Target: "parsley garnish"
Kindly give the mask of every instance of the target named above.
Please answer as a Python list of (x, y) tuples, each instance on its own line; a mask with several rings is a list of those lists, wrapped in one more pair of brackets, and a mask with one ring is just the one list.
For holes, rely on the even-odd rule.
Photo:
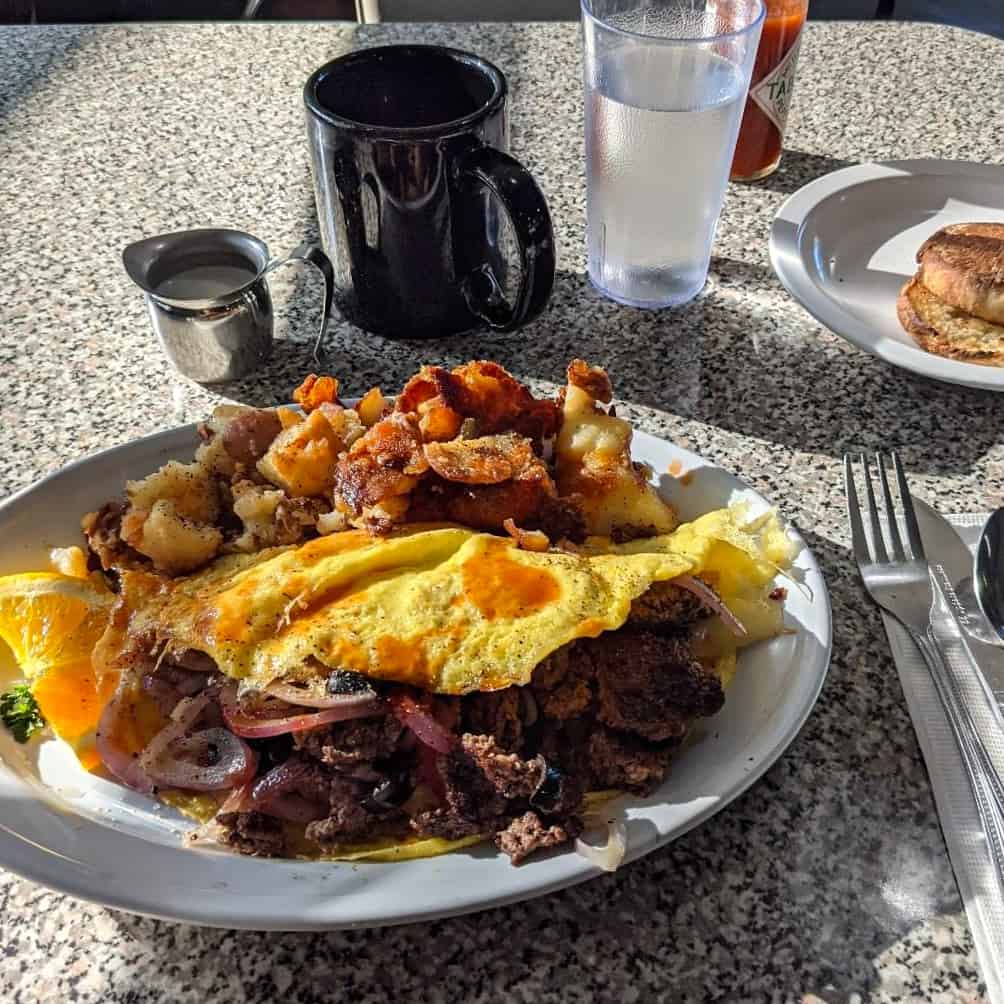
[(38, 705), (27, 684), (21, 684), (0, 695), (0, 719), (19, 743), (25, 743), (37, 731), (46, 726)]

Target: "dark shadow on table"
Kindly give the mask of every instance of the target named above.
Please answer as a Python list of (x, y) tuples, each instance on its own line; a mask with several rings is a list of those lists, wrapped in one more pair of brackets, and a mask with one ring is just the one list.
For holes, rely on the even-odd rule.
[(757, 188), (762, 188), (788, 196), (810, 182), (839, 169), (850, 166), (856, 162), (805, 151), (785, 148), (779, 166), (775, 172), (758, 181), (736, 183)]
[(0, 52), (4, 60), (17, 66), (17, 72), (8, 74), (10, 86), (0, 92), (0, 126), (29, 95), (42, 87), (50, 76), (58, 72), (63, 63), (80, 57), (79, 50), (87, 46), (96, 35), (95, 28), (79, 25), (66, 26), (58, 30), (42, 31), (31, 25), (20, 25), (6, 32)]
[[(877, 985), (876, 959), (893, 944), (900, 966), (925, 965), (929, 934), (903, 942), (929, 915), (958, 914), (962, 907), (947, 858), (924, 767), (876, 608), (867, 600), (846, 550), (810, 532), (806, 538), (822, 565), (831, 590), (835, 626), (832, 668), (817, 706), (791, 747), (755, 786), (703, 825), (614, 875), (550, 895), (546, 900), (497, 908), (484, 913), (392, 929), (308, 934), (271, 934), (217, 931), (117, 914), (108, 915), (124, 942), (157, 959), (165, 1000), (187, 983), (207, 987), (220, 978), (237, 984), (256, 999), (327, 1000), (332, 987), (359, 984), (373, 998), (426, 999), (431, 987), (450, 986), (449, 1000), (500, 999), (503, 987), (520, 986), (521, 999), (552, 1000), (559, 984), (591, 989), (589, 1000), (624, 1001), (629, 983), (638, 1000), (796, 1000), (811, 992), (833, 1003), (868, 998)], [(118, 976), (123, 1001), (137, 976), (126, 966)], [(965, 936), (943, 952), (973, 952)], [(449, 881), (449, 859), (443, 859), (444, 881)]]
[[(546, 393), (563, 381), (565, 365), (578, 356), (607, 367), (618, 395), (630, 404), (655, 409), (666, 416), (664, 434), (673, 435), (686, 419), (802, 452), (810, 440), (812, 450), (835, 458), (850, 450), (899, 449), (908, 469), (939, 475), (965, 475), (999, 440), (998, 428), (986, 418), (998, 404), (994, 393), (934, 381), (903, 371), (859, 350), (825, 329), (784, 293), (768, 265), (719, 257), (712, 259), (710, 282), (699, 298), (675, 310), (646, 311), (619, 305), (598, 294), (584, 274), (559, 270), (549, 305), (537, 320), (515, 333), (478, 332), (432, 340), (393, 340), (363, 332), (335, 315), (320, 366), (310, 356), (320, 311), (322, 283), (312, 268), (292, 268), (272, 281), (277, 293), (276, 345), (271, 361), (252, 377), (217, 389), (236, 400), (261, 406), (287, 402), (306, 373), (321, 369), (338, 374), (345, 396), (359, 395), (375, 384), (392, 394), (423, 362), (451, 366), (475, 358), (493, 358)], [(299, 240), (319, 240), (313, 200), (304, 203)], [(924, 411), (925, 426), (902, 422), (902, 415)]]

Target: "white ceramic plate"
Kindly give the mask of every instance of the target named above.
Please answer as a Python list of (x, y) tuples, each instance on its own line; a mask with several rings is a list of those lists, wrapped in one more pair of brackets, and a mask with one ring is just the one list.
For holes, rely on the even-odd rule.
[(775, 218), (770, 237), (770, 260), (782, 284), (816, 319), (857, 346), (897, 366), (930, 378), (987, 389), (1004, 390), (1004, 368), (961, 362), (924, 352), (899, 325), (895, 305), (903, 284), (916, 272), (915, 254), (925, 239), (947, 224), (978, 221), (1004, 222), (1004, 167), (942, 160), (916, 160), (857, 165), (833, 172), (801, 188), (784, 203)]
[[(0, 728), (0, 865), (73, 896), (145, 915), (223, 927), (285, 930), (375, 926), (453, 915), (536, 896), (602, 874), (573, 851), (565, 851), (514, 867), (489, 844), (438, 858), (390, 864), (275, 861), (183, 848), (180, 837), (192, 825), (172, 810), (134, 792), (83, 772), (66, 746), (54, 740), (21, 748)], [(699, 824), (748, 788), (794, 739), (818, 696), (830, 658), (831, 626), (827, 589), (812, 554), (805, 548), (797, 560), (797, 574), (807, 588), (789, 590), (785, 618), (794, 632), (746, 651), (722, 712), (708, 721), (702, 737), (680, 754), (664, 787), (648, 800), (625, 800), (630, 860), (644, 855)], [(78, 518), (119, 492), (126, 478), (142, 477), (170, 459), (190, 460), (197, 439), (194, 425), (157, 434), (80, 461), (0, 505), (0, 574), (46, 568), (48, 548), (79, 541)], [(732, 476), (661, 440), (638, 432), (634, 455), (664, 473), (675, 460), (692, 476), (687, 485), (665, 474), (661, 480), (686, 519), (745, 496), (757, 511), (768, 504)]]

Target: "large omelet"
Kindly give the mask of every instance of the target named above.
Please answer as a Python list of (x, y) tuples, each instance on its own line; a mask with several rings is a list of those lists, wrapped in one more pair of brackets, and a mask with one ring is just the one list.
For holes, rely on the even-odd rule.
[(130, 631), (154, 636), (170, 650), (205, 652), (222, 672), (261, 688), (278, 679), (301, 680), (333, 668), (351, 670), (376, 679), (408, 684), (433, 693), (457, 695), (527, 684), (536, 666), (557, 649), (578, 638), (594, 637), (623, 626), (633, 602), (654, 584), (687, 575), (713, 580), (720, 597), (745, 625), (747, 642), (777, 634), (782, 610), (763, 596), (763, 586), (790, 560), (792, 545), (772, 513), (750, 522), (741, 508), (715, 511), (668, 534), (619, 545), (594, 537), (577, 550), (519, 550), (514, 541), (456, 526), (404, 527), (384, 539), (348, 530), (292, 548), (220, 560), (204, 572), (171, 581), (170, 589), (142, 573), (126, 573), (123, 594), (133, 607)]

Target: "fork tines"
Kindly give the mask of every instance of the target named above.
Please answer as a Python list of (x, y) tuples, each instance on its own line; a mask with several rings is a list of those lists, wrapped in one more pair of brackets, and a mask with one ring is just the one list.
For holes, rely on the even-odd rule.
[[(901, 536), (887, 472), (886, 460), (880, 452), (874, 455), (882, 492), (888, 535), (888, 542), (881, 523), (873, 485), (869, 459), (863, 454), (844, 454), (845, 486), (854, 552), (859, 565), (926, 560), (912, 501), (901, 462), (897, 453), (892, 451), (890, 457), (896, 479), (910, 553), (908, 554)], [(855, 462), (860, 465), (865, 489), (870, 534), (866, 533), (855, 483)]]

